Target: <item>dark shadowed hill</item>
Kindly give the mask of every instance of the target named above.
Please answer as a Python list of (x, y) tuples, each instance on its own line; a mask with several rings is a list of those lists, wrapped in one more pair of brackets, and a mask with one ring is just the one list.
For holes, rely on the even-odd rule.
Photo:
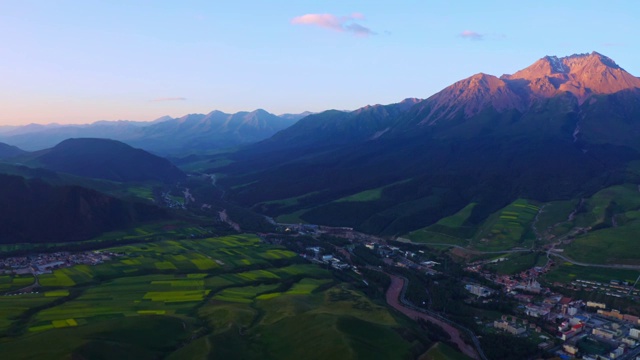
[(141, 222), (165, 219), (167, 215), (163, 210), (148, 204), (126, 202), (89, 189), (76, 186), (52, 186), (38, 179), (27, 180), (23, 177), (0, 174), (0, 233), (0, 243), (43, 242), (62, 242), (86, 240), (103, 232), (126, 228)]
[(430, 224), (459, 210), (471, 202), (477, 203), (469, 220), (477, 222), (519, 197), (542, 201), (585, 196), (612, 184), (638, 179), (636, 174), (629, 170), (629, 163), (640, 158), (640, 81), (605, 56), (595, 53), (560, 57), (546, 56), (522, 71), (500, 77), (478, 74), (458, 82), (423, 101), (411, 102), (400, 108), (396, 105), (367, 107), (351, 112), (331, 111), (309, 116), (271, 138), (226, 157), (233, 162), (221, 170), (229, 176), (220, 180), (220, 184), (229, 186), (227, 197), (271, 215), (292, 214), (307, 222), (354, 227), (369, 232), (391, 235), (404, 233)]
[(17, 147), (9, 145), (4, 143), (0, 143), (0, 159), (4, 159), (13, 157), (25, 154), (26, 152), (22, 150)]
[(79, 176), (104, 179), (122, 182), (156, 181), (166, 183), (174, 183), (184, 179), (186, 175), (166, 159), (114, 140), (89, 138), (87, 139), (69, 139), (64, 141), (52, 148), (35, 153), (31, 157), (31, 162), (51, 170), (69, 173)]

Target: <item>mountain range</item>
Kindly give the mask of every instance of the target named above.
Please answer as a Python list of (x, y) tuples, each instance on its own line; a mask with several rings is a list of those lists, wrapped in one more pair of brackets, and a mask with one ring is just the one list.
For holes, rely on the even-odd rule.
[(22, 126), (0, 127), (0, 141), (31, 151), (49, 148), (68, 138), (107, 138), (122, 141), (132, 146), (165, 155), (169, 154), (180, 155), (237, 146), (262, 140), (289, 126), (310, 113), (275, 115), (259, 109), (254, 111), (229, 114), (219, 111), (213, 111), (207, 114), (190, 114), (179, 118), (163, 117), (151, 122), (121, 121), (101, 121), (85, 125), (60, 125), (56, 124), (46, 125), (33, 124)]
[(368, 106), (352, 112), (330, 111), (308, 116), (270, 138), (231, 154), (218, 155), (214, 160), (225, 159), (229, 165), (210, 170), (226, 173), (221, 183), (229, 188), (227, 197), (273, 216), (288, 214), (307, 222), (355, 227), (366, 232), (396, 235), (423, 227), (454, 213), (471, 203), (477, 203), (468, 221), (477, 223), (493, 212), (520, 197), (541, 201), (572, 198), (591, 194), (605, 186), (637, 179), (631, 165), (640, 158), (640, 79), (631, 75), (606, 56), (594, 52), (563, 57), (547, 56), (515, 74), (498, 77), (480, 73), (455, 83), (425, 100), (408, 99), (397, 104)]

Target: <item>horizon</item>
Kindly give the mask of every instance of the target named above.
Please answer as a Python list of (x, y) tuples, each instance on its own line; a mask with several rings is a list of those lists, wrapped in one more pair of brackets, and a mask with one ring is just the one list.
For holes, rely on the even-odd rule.
[[(319, 112), (329, 109), (356, 109), (367, 105), (396, 103), (412, 97), (425, 99), (455, 82), (480, 72), (494, 75), (511, 74), (548, 55), (561, 57), (595, 51), (609, 57), (634, 76), (640, 73), (637, 51), (632, 45), (639, 32), (630, 11), (636, 4), (608, 10), (608, 16), (602, 18), (599, 3), (593, 1), (565, 5), (545, 0), (523, 11), (520, 6), (504, 1), (467, 5), (464, 12), (449, 3), (412, 4), (410, 13), (404, 4), (348, 4), (338, 1), (310, 4), (262, 3), (256, 0), (224, 5), (194, 0), (186, 4), (81, 4), (65, 1), (54, 4), (36, 1), (1, 5), (2, 40), (6, 46), (0, 50), (3, 80), (0, 93), (5, 101), (0, 126), (39, 124), (81, 125), (102, 121), (152, 121), (164, 116), (175, 117), (218, 110), (228, 113), (263, 109), (273, 114)], [(575, 24), (548, 15), (566, 13), (589, 24), (597, 21), (599, 27), (581, 28), (581, 36), (575, 37)]]

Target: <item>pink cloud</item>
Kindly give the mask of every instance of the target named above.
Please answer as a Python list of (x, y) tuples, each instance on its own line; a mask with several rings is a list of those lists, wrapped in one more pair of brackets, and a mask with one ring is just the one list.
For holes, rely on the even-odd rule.
[(338, 16), (331, 14), (307, 14), (293, 18), (290, 22), (295, 25), (309, 25), (316, 26), (340, 32), (348, 32), (360, 36), (366, 36), (375, 34), (372, 30), (354, 22), (357, 20), (364, 20), (364, 15), (360, 13), (354, 13), (347, 16)]
[(466, 30), (459, 34), (459, 36), (466, 39), (475, 40), (483, 40), (484, 36), (484, 35), (474, 31), (468, 30)]

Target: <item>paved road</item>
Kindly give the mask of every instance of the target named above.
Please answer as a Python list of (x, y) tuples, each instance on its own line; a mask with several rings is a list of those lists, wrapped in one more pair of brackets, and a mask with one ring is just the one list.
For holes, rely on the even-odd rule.
[(579, 262), (569, 258), (559, 253), (549, 251), (548, 254), (551, 256), (555, 256), (560, 258), (575, 265), (590, 267), (606, 268), (619, 269), (640, 270), (640, 265), (611, 264), (607, 265), (603, 264), (595, 264)]
[(431, 245), (438, 246), (446, 246), (456, 248), (466, 252), (477, 254), (501, 254), (523, 252), (530, 252), (535, 250), (529, 249), (515, 249), (499, 251), (485, 251), (475, 250), (464, 247), (457, 245), (445, 243), (434, 243), (414, 242), (410, 240), (403, 238), (397, 238), (396, 241), (407, 243), (414, 245), (422, 245), (427, 246)]
[(460, 330), (449, 324), (435, 317), (408, 307), (401, 303), (400, 298), (401, 293), (404, 286), (404, 279), (394, 275), (389, 275), (391, 278), (391, 284), (386, 294), (386, 300), (389, 305), (412, 319), (420, 318), (434, 323), (443, 328), (450, 336), (453, 343), (455, 343), (464, 354), (474, 359), (480, 359), (474, 347), (464, 342)]

